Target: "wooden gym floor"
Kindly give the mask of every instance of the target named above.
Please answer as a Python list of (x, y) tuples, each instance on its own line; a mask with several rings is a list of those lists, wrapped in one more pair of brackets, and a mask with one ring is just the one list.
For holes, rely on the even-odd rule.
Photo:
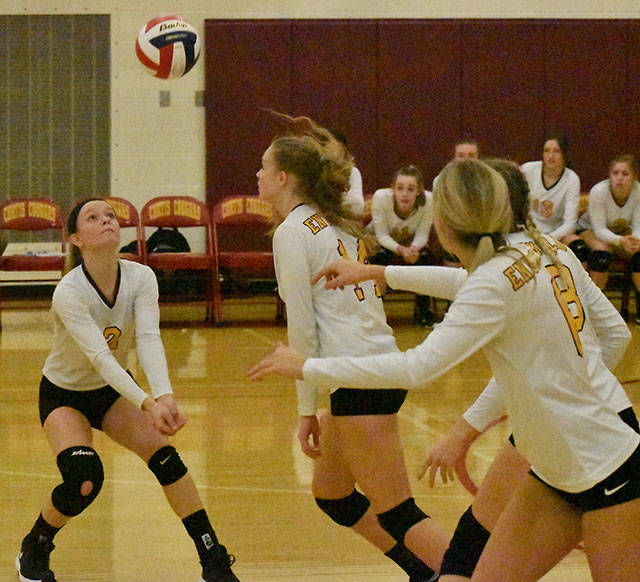
[[(407, 579), (394, 565), (352, 532), (332, 524), (316, 507), (310, 494), (311, 463), (299, 450), (296, 438), (296, 406), (293, 382), (275, 379), (253, 384), (246, 379), (246, 370), (287, 335), (285, 328), (272, 325), (275, 303), (248, 299), (225, 303), (225, 318), (231, 322), (224, 327), (166, 324), (162, 332), (176, 395), (190, 422), (173, 440), (194, 477), (221, 541), (238, 557), (235, 569), (242, 582), (395, 582)], [(105, 465), (106, 483), (96, 502), (58, 534), (51, 564), (60, 582), (196, 582), (199, 572), (195, 551), (180, 522), (173, 515), (153, 477), (137, 458), (97, 433), (95, 442)], [(46, 311), (3, 311), (0, 338), (0, 502), (3, 526), (0, 530), (0, 581), (16, 580), (13, 563), (22, 537), (34, 522), (45, 496), (60, 481), (55, 462), (42, 433), (37, 415), (37, 385), (50, 342), (50, 317)], [(413, 491), (420, 505), (451, 531), (472, 498), (457, 482), (432, 488), (414, 478), (430, 446), (451, 426), (488, 380), (491, 375), (483, 356), (474, 356), (423, 390), (411, 392), (399, 415)], [(483, 436), (470, 450), (468, 465), (472, 476), (478, 481), (507, 434), (508, 427), (502, 424)], [(387, 308), (401, 348), (405, 349), (421, 341), (426, 332), (411, 323), (411, 301), (390, 301)], [(584, 555), (576, 550), (543, 579), (547, 582), (584, 582), (590, 579)], [(632, 323), (633, 340), (617, 373), (622, 381), (640, 378), (639, 327)], [(635, 405), (640, 405), (640, 383), (626, 386)], [(163, 320), (175, 319), (175, 313), (163, 312)], [(135, 374), (138, 366), (133, 356), (129, 365)]]

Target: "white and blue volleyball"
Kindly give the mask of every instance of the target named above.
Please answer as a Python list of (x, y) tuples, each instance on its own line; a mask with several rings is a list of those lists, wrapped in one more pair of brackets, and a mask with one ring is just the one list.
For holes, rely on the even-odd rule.
[(151, 20), (140, 30), (136, 43), (136, 55), (149, 74), (161, 79), (175, 79), (183, 76), (191, 70), (198, 60), (200, 53), (200, 40), (198, 32), (185, 20), (175, 15), (159, 16)]

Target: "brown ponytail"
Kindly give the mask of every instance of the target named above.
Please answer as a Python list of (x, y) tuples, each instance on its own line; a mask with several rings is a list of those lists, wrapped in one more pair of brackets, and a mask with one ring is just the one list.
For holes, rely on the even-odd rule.
[[(67, 237), (76, 232), (78, 216), (83, 206), (90, 201), (103, 200), (102, 198), (96, 197), (90, 197), (77, 202), (71, 210), (67, 219), (66, 229)], [(74, 268), (82, 263), (82, 257), (79, 248), (70, 242), (67, 246), (67, 254), (63, 271), (63, 276), (69, 272)]]
[(317, 208), (328, 222), (359, 238), (367, 238), (358, 218), (344, 206), (344, 197), (350, 186), (349, 180), (353, 164), (352, 156), (342, 143), (334, 137), (330, 131), (320, 126), (308, 117), (291, 117), (283, 114), (271, 112), (289, 125), (287, 130), (283, 135), (275, 137), (271, 144), (276, 165), (279, 169), (295, 176), (297, 180), (296, 195), (309, 204)]

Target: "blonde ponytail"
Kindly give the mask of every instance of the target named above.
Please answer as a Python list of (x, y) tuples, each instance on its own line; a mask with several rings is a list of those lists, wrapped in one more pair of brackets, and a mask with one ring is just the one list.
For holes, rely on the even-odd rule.
[(458, 239), (464, 244), (475, 249), (473, 260), (469, 268), (470, 273), (493, 257), (504, 245), (504, 237), (512, 228), (512, 214), (507, 185), (503, 177), (494, 169), (479, 160), (451, 161), (441, 173), (433, 193), (433, 202), (434, 214), (438, 215), (455, 233)]
[(497, 250), (492, 236), (487, 234), (481, 237), (478, 241), (472, 264), (469, 269), (469, 273), (473, 272), (476, 268), (485, 263), (495, 256)]
[(551, 260), (553, 265), (557, 268), (560, 275), (563, 281), (567, 287), (571, 287), (573, 283), (566, 271), (565, 266), (559, 258), (556, 249), (538, 229), (530, 217), (527, 217), (526, 226), (526, 231), (539, 249)]

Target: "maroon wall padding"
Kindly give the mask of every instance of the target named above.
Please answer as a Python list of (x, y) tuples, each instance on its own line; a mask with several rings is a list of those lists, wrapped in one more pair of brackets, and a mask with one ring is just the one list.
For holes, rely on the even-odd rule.
[(379, 87), (377, 102), (379, 132), (377, 141), (373, 142), (377, 150), (377, 180), (367, 192), (389, 186), (396, 169), (409, 164), (416, 164), (424, 174), (426, 188), (430, 190), (433, 178), (451, 157), (454, 143), (462, 133), (460, 80), (461, 72), (460, 21), (437, 20), (433, 21), (385, 21), (379, 23)]
[(571, 156), (584, 188), (589, 188), (598, 181), (606, 178), (609, 159), (628, 145), (628, 90), (627, 82), (628, 40), (628, 21), (553, 21), (547, 25), (545, 46), (546, 80), (546, 122), (548, 126), (557, 125), (566, 130), (571, 142)]
[(628, 150), (640, 156), (640, 20), (634, 20), (629, 22), (629, 32), (628, 41), (629, 57), (627, 71), (627, 79), (626, 84), (628, 87), (628, 113), (624, 121), (629, 133), (628, 140)]
[(210, 205), (227, 194), (257, 192), (255, 176), (261, 155), (279, 126), (261, 107), (295, 115), (308, 115), (327, 126), (339, 128), (345, 133), (363, 176), (366, 194), (387, 185), (394, 171), (403, 164), (416, 163), (424, 173), (427, 186), (451, 156), (454, 142), (462, 135), (478, 138), (484, 154), (508, 157), (521, 162), (540, 159), (543, 133), (550, 126), (569, 135), (573, 163), (585, 190), (606, 176), (609, 159), (620, 150), (637, 153), (640, 146), (640, 22), (631, 20), (205, 20), (207, 199)]
[(291, 21), (225, 21), (207, 20), (205, 24), (205, 95), (206, 119), (205, 123), (207, 183), (207, 201), (211, 208), (215, 201), (227, 195), (240, 194), (257, 194), (256, 172), (260, 169), (261, 157), (276, 130), (272, 117), (261, 109), (266, 108), (286, 112), (290, 109), (291, 46)]
[(510, 20), (465, 21), (462, 26), (461, 44), (463, 53), (462, 106), (463, 127), (466, 133), (477, 138), (481, 146), (481, 155), (506, 157), (522, 163), (533, 159), (540, 159), (541, 149), (539, 145), (545, 122), (544, 97), (545, 80), (544, 69), (544, 25), (534, 21), (525, 27), (518, 21)]
[(346, 137), (357, 164), (363, 172), (369, 185), (372, 181), (371, 169), (376, 167), (376, 150), (371, 145), (377, 137), (376, 109), (372, 97), (377, 94), (377, 25), (373, 20), (339, 21), (295, 21), (292, 28), (292, 95), (291, 114), (296, 115), (307, 115), (325, 127), (338, 129)]

